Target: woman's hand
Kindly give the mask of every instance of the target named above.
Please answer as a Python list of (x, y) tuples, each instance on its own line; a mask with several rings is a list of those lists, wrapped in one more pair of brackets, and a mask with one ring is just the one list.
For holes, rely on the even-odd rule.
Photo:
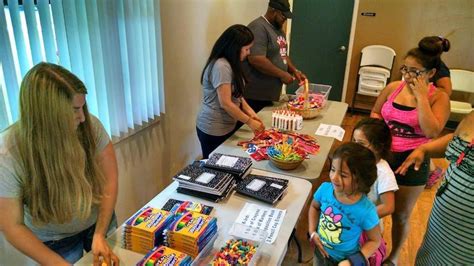
[(417, 172), (419, 170), (420, 166), (423, 162), (424, 161), (425, 153), (424, 149), (422, 147), (418, 147), (420, 148), (415, 149), (406, 159), (402, 164), (395, 172), (397, 174), (405, 175), (409, 167), (414, 164), (414, 168)]
[(317, 234), (312, 233), (312, 238), (309, 239), (310, 243), (315, 246), (319, 251), (323, 257), (328, 258), (329, 258), (329, 254), (325, 251), (324, 247), (320, 239), (318, 234), (316, 233)]
[(247, 123), (247, 124), (252, 130), (256, 135), (257, 133), (265, 130), (265, 127), (262, 122), (252, 118), (250, 118), (250, 119)]
[(94, 259), (93, 260), (93, 265), (96, 266), (102, 266), (104, 262), (109, 266), (113, 265), (115, 266), (119, 265), (119, 260), (118, 258), (113, 252), (108, 245), (107, 241), (106, 241), (104, 236), (100, 234), (94, 234), (92, 244), (92, 251)]
[(255, 114), (254, 116), (251, 116), (251, 119), (253, 119), (259, 122), (264, 126), (264, 124), (262, 120)]
[(428, 99), (429, 84), (427, 82), (423, 76), (416, 77), (418, 78), (413, 79), (413, 83), (410, 83), (409, 85), (413, 92), (415, 96), (417, 101), (421, 99)]

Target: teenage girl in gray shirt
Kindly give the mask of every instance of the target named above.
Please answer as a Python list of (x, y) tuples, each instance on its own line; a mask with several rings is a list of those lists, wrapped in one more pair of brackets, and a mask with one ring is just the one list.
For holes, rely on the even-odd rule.
[(241, 63), (248, 55), (253, 42), (254, 37), (252, 33), (246, 26), (240, 25), (233, 25), (226, 30), (216, 41), (202, 73), (201, 80), (203, 88), (203, 99), (201, 108), (197, 118), (196, 127), (198, 137), (202, 147), (203, 158), (208, 158), (209, 154), (235, 132), (237, 120), (247, 125), (255, 132), (261, 131), (265, 128), (262, 122), (255, 112), (246, 102), (242, 96), (245, 82), (246, 81), (243, 73)]

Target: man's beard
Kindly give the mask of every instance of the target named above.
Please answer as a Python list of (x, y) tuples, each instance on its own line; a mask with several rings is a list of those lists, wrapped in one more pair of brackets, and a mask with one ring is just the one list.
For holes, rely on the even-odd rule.
[(281, 30), (283, 25), (280, 25), (275, 21), (271, 23), (273, 27), (274, 27), (278, 30)]

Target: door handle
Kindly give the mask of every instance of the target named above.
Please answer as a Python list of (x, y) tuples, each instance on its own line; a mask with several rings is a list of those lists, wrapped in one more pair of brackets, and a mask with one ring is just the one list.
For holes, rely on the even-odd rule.
[(346, 51), (346, 47), (344, 45), (340, 47), (339, 50), (339, 51), (343, 52)]

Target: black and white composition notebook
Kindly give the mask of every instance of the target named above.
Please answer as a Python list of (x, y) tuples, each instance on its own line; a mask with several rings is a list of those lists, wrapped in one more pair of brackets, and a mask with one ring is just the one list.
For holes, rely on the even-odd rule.
[(239, 193), (262, 201), (271, 204), (273, 204), (283, 197), (288, 187), (288, 180), (279, 178), (249, 174), (249, 175), (237, 184), (236, 191)]
[(172, 179), (176, 180), (179, 183), (177, 192), (207, 199), (213, 201), (218, 201), (228, 196), (235, 184), (234, 176), (232, 174), (202, 167), (197, 162), (187, 166)]
[(204, 164), (204, 168), (215, 169), (221, 171), (227, 172), (233, 174), (236, 178), (241, 179), (249, 172), (252, 165), (252, 160), (249, 158), (239, 156), (220, 154), (222, 153), (214, 153)]

